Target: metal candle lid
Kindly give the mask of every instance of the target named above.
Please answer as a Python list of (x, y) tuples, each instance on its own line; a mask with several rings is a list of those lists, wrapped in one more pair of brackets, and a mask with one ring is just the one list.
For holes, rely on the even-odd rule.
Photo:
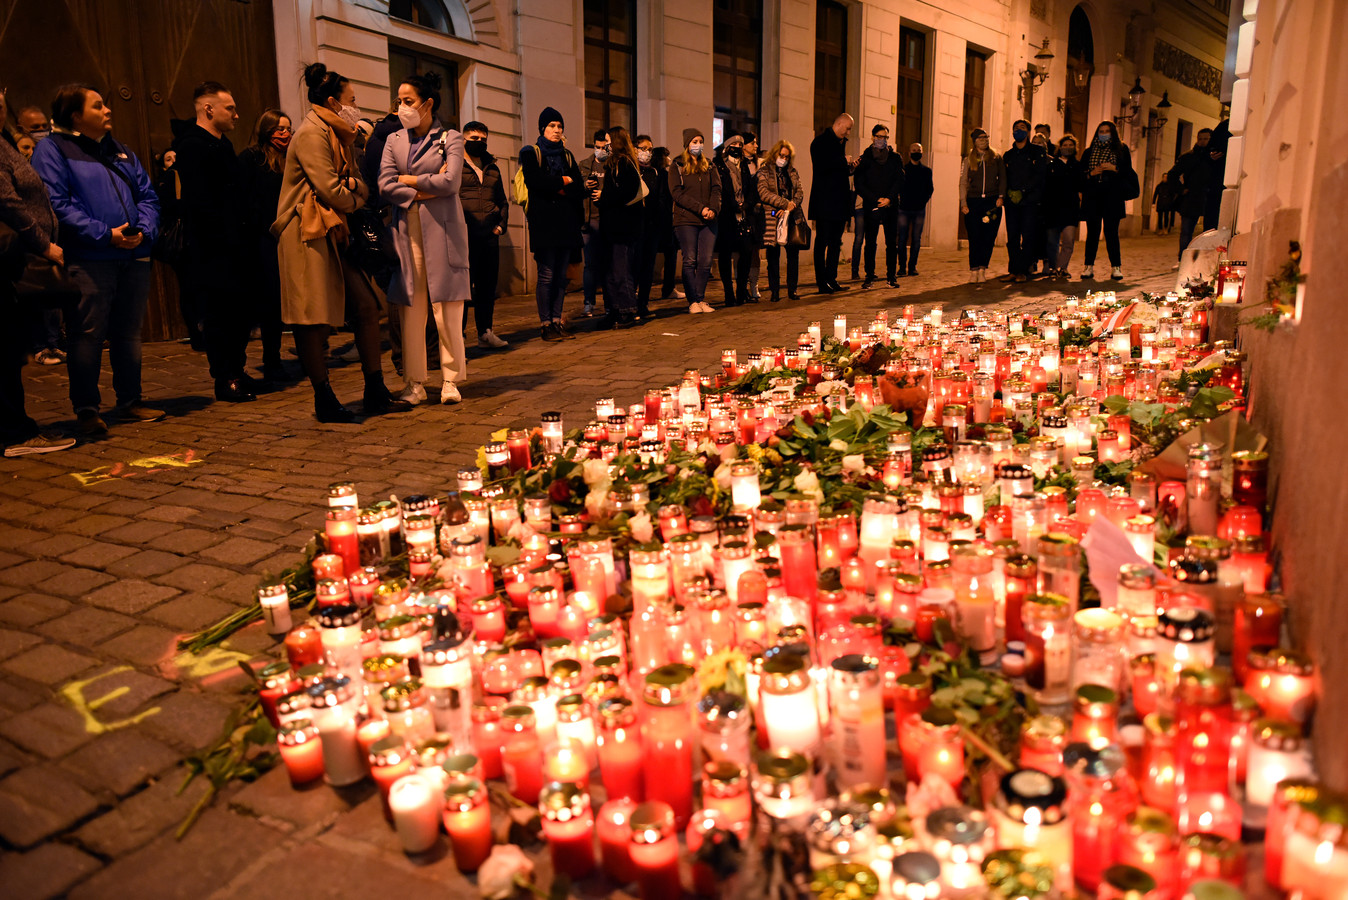
[(729, 691), (718, 690), (709, 692), (696, 704), (703, 730), (723, 731), (738, 723), (747, 721), (749, 715), (745, 699), (740, 695)]
[(1215, 625), (1212, 615), (1205, 611), (1194, 607), (1172, 607), (1161, 612), (1157, 618), (1157, 634), (1169, 640), (1180, 643), (1194, 643), (1209, 640), (1215, 631)]
[(1262, 748), (1282, 752), (1294, 752), (1300, 750), (1304, 741), (1300, 725), (1271, 719), (1259, 719), (1254, 722), (1252, 730), (1252, 741)]
[(633, 809), (629, 817), (632, 843), (653, 844), (673, 835), (675, 827), (674, 811), (668, 804), (660, 801), (648, 801), (639, 804)]
[(1188, 556), (1173, 560), (1170, 564), (1170, 574), (1178, 583), (1185, 584), (1207, 585), (1215, 582), (1217, 578), (1217, 566), (1216, 561), (1192, 556)]
[(588, 792), (579, 785), (571, 782), (549, 782), (542, 787), (539, 796), (539, 808), (542, 815), (550, 821), (563, 822), (586, 815), (590, 809), (590, 797)]
[(811, 890), (816, 900), (867, 900), (876, 896), (880, 889), (879, 879), (870, 867), (857, 863), (834, 863), (815, 872), (811, 882)]
[(372, 766), (383, 767), (398, 765), (411, 756), (404, 739), (401, 735), (389, 735), (378, 740), (370, 748), (370, 762)]
[(318, 730), (310, 718), (300, 718), (283, 725), (278, 733), (278, 743), (282, 746), (297, 746), (316, 739), (319, 735)]
[(597, 711), (602, 727), (611, 728), (629, 726), (635, 723), (636, 717), (633, 701), (622, 697), (614, 697), (600, 702)]
[(686, 702), (690, 699), (695, 683), (693, 676), (697, 671), (690, 666), (676, 663), (659, 667), (647, 674), (645, 681), (644, 698), (646, 703), (655, 706), (675, 706)]
[(1083, 742), (1074, 742), (1066, 745), (1063, 752), (1064, 769), (1095, 779), (1104, 780), (1113, 778), (1126, 768), (1127, 760), (1121, 748), (1114, 743), (1098, 748)]
[(953, 845), (973, 844), (982, 840), (988, 829), (988, 825), (984, 816), (981, 812), (962, 806), (952, 806), (939, 808), (930, 813), (926, 820), (926, 829), (934, 840), (948, 842)]
[(319, 609), (316, 616), (320, 626), (327, 628), (345, 627), (358, 625), (361, 620), (361, 611), (357, 605), (353, 604), (340, 603), (330, 605)]
[(288, 684), (293, 680), (290, 666), (286, 661), (271, 663), (262, 668), (258, 675), (263, 689), (276, 690)]
[(824, 851), (849, 855), (866, 853), (874, 843), (874, 831), (866, 809), (858, 805), (839, 802), (822, 806), (812, 813), (807, 824), (807, 836), (812, 846)]
[(351, 699), (352, 693), (350, 678), (344, 674), (324, 678), (321, 682), (308, 688), (311, 706), (315, 708), (329, 708), (338, 706)]
[(897, 887), (934, 884), (939, 880), (941, 869), (940, 863), (934, 855), (925, 851), (912, 851), (895, 857), (892, 866), (893, 882)]
[(1118, 864), (1105, 869), (1102, 880), (1114, 890), (1114, 894), (1122, 900), (1141, 900), (1157, 888), (1157, 882), (1149, 873), (1130, 865)]
[(396, 712), (405, 711), (424, 704), (425, 698), (422, 692), (422, 682), (414, 678), (407, 678), (388, 685), (380, 691), (383, 709), (387, 712)]
[(1020, 769), (1007, 774), (1002, 779), (996, 800), (998, 808), (1016, 822), (1028, 823), (1037, 818), (1038, 824), (1051, 825), (1062, 821), (1066, 815), (1064, 806), (1067, 796), (1067, 786), (1065, 780), (1057, 776), (1053, 776), (1036, 769)]
[(444, 789), (444, 807), (447, 812), (468, 812), (486, 802), (487, 792), (482, 782), (476, 778), (460, 776), (451, 779)]
[(756, 763), (755, 791), (767, 796), (788, 799), (810, 794), (810, 764), (802, 754), (782, 748), (758, 755)]

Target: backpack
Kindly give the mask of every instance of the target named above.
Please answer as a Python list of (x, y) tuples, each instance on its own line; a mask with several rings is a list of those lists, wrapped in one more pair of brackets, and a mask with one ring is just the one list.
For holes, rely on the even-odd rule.
[[(528, 216), (529, 194), (527, 184), (524, 176), (522, 164), (516, 170), (511, 182), (512, 188), (512, 199), (514, 203), (522, 207)], [(564, 150), (567, 167), (571, 168), (575, 165), (574, 160), (569, 150)], [(521, 154), (521, 164), (523, 153), (522, 149)], [(541, 158), (538, 162), (541, 166)], [(527, 145), (525, 149), (530, 149)]]

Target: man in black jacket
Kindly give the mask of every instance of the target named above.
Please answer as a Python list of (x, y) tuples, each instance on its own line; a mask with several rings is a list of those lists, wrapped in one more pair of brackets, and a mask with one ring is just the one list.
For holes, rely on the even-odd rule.
[(926, 208), (934, 191), (932, 170), (921, 162), (923, 155), (923, 146), (915, 141), (908, 149), (908, 161), (904, 166), (903, 186), (900, 193), (897, 217), (898, 247), (898, 277), (918, 276), (917, 264), (925, 221)]
[(464, 126), (465, 150), (460, 189), (460, 197), (469, 233), (469, 259), (473, 309), (480, 346), (496, 349), (507, 347), (507, 343), (493, 332), (493, 316), (499, 277), (500, 236), (507, 228), (509, 206), (501, 173), (494, 157), (487, 151), (488, 129), (482, 122), (473, 121)]
[(811, 142), (810, 151), (813, 172), (809, 203), (809, 217), (815, 221), (814, 262), (818, 293), (829, 294), (844, 291), (837, 279), (842, 237), (848, 219), (852, 214), (854, 206), (853, 194), (848, 181), (855, 164), (854, 159), (846, 155), (845, 145), (855, 121), (849, 114), (842, 113)]
[(1181, 258), (1206, 211), (1207, 202), (1215, 172), (1211, 157), (1210, 143), (1212, 134), (1211, 129), (1203, 128), (1196, 133), (1194, 147), (1180, 157), (1172, 171), (1182, 190), (1178, 204), (1180, 216), (1180, 232), (1178, 254)]
[(1003, 154), (1007, 183), (1006, 224), (1007, 230), (1010, 279), (1018, 283), (1025, 282), (1036, 255), (1032, 247), (1048, 164), (1048, 158), (1044, 148), (1030, 141), (1030, 123), (1022, 119), (1013, 123), (1013, 145)]
[(889, 148), (889, 128), (882, 124), (876, 124), (872, 131), (872, 148), (860, 155), (854, 175), (854, 185), (863, 202), (865, 247), (864, 252), (865, 278), (862, 289), (873, 287), (875, 277), (876, 243), (879, 229), (883, 225), (885, 235), (887, 284), (893, 288), (898, 288), (896, 267), (897, 249), (896, 237), (898, 200), (903, 184), (903, 165), (900, 157)]
[(207, 80), (193, 91), (196, 122), (186, 127), (173, 143), (182, 192), (182, 210), (186, 231), (185, 261), (181, 268), (202, 314), (208, 361), (217, 399), (228, 402), (255, 401), (254, 382), (244, 371), (250, 327), (248, 305), (237, 297), (240, 287), (230, 275), (244, 251), (242, 244), (244, 213), (239, 166), (228, 134), (239, 120), (235, 102), (225, 85)]

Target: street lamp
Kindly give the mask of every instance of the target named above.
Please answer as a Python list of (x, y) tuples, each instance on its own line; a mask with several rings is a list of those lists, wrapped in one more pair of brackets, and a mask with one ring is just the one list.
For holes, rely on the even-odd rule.
[(1128, 93), (1128, 99), (1121, 101), (1121, 115), (1114, 117), (1114, 123), (1119, 124), (1126, 122), (1131, 122), (1139, 112), (1141, 105), (1141, 98), (1146, 94), (1146, 90), (1142, 87), (1139, 77), (1135, 79), (1135, 83)]
[(1168, 91), (1163, 93), (1162, 99), (1157, 105), (1153, 114), (1154, 118), (1147, 125), (1142, 128), (1144, 138), (1154, 132), (1160, 132), (1168, 121), (1166, 114), (1162, 111), (1172, 108), (1172, 104), (1168, 101)]
[(1018, 101), (1024, 102), (1026, 93), (1033, 95), (1049, 76), (1049, 65), (1055, 55), (1049, 50), (1050, 39), (1045, 37), (1033, 58), (1027, 65), (1026, 69), (1021, 72), (1022, 84), (1018, 90)]

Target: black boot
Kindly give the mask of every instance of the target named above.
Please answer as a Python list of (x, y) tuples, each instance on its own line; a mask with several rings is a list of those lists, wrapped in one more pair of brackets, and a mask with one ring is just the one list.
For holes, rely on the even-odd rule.
[(341, 404), (334, 394), (329, 382), (325, 381), (320, 384), (314, 386), (315, 404), (315, 415), (319, 422), (326, 423), (351, 423), (354, 419), (354, 413)]
[(366, 415), (375, 415), (393, 412), (409, 411), (413, 408), (410, 403), (396, 398), (388, 390), (383, 381), (382, 373), (366, 373), (363, 400), (363, 409)]

